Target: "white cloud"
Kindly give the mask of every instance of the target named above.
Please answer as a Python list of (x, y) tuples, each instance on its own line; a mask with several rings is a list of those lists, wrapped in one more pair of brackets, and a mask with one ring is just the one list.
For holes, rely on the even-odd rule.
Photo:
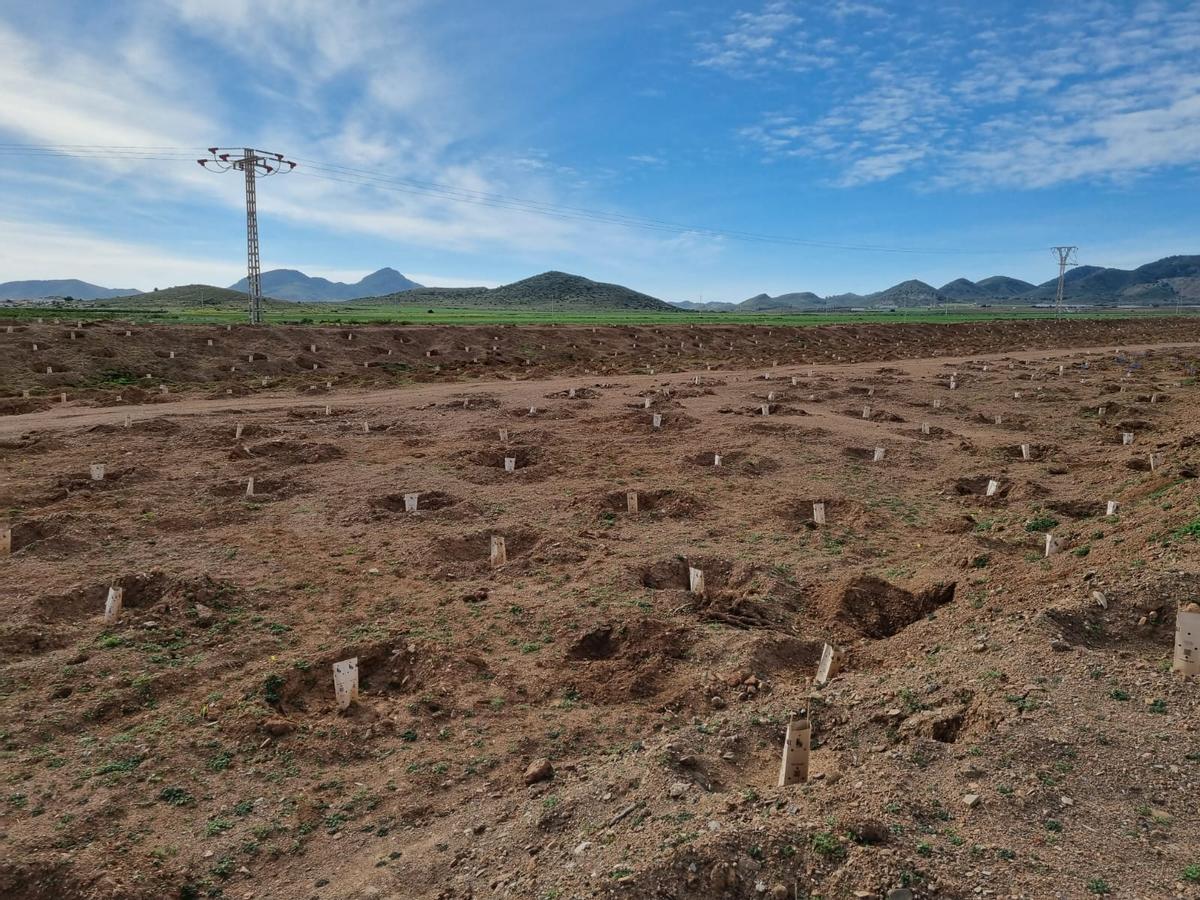
[(802, 73), (832, 69), (845, 61), (847, 53), (854, 50), (853, 44), (821, 33), (827, 29), (858, 31), (874, 29), (892, 16), (881, 4), (847, 0), (836, 0), (832, 2), (800, 4), (792, 0), (768, 0), (757, 12), (737, 12), (725, 26), (698, 43), (696, 65), (720, 71), (734, 77), (745, 78), (781, 72)]
[[(443, 58), (413, 16), (427, 3), (380, 0), (335, 4), (314, 0), (142, 0), (132, 31), (71, 34), (70, 40), (27, 23), (23, 31), (0, 14), (0, 136), (33, 143), (134, 145), (202, 148), (217, 140), (249, 140), (302, 158), (298, 172), (259, 187), (265, 252), (271, 253), (274, 222), (308, 230), (367, 236), (434, 251), (494, 250), (518, 255), (569, 250), (584, 243), (598, 253), (637, 256), (653, 253), (656, 243), (615, 226), (557, 218), (497, 205), (473, 205), (316, 169), (317, 160), (471, 192), (518, 196), (553, 205), (564, 202), (565, 192), (585, 188), (588, 178), (534, 148), (520, 155), (472, 153), (469, 142), (479, 118), (468, 104), (473, 92), (455, 81), (459, 67)], [(107, 160), (65, 161), (57, 171), (55, 201), (65, 213), (72, 204), (101, 205), (152, 220), (164, 206), (193, 210), (218, 202), (234, 228), (243, 204), (240, 178), (205, 173), (185, 154), (172, 161)], [(15, 268), (39, 261), (42, 277), (76, 267), (81, 256), (47, 250), (24, 259), (4, 253), (0, 277), (16, 277)], [(15, 203), (34, 218), (53, 215), (47, 204), (32, 194)], [(182, 260), (179, 278), (192, 277), (198, 267)], [(172, 255), (147, 252), (149, 270), (158, 271), (152, 259), (170, 260)], [(229, 77), (236, 71), (252, 71), (255, 77), (239, 82)]]
[(838, 19), (843, 19), (859, 17), (870, 18), (888, 18), (889, 14), (887, 10), (876, 4), (861, 2), (854, 0), (836, 0), (829, 8), (829, 14)]
[(913, 163), (923, 158), (926, 152), (919, 148), (901, 148), (858, 158), (849, 166), (839, 179), (841, 185), (849, 187), (885, 180), (907, 169)]
[(0, 21), (0, 93), (5, 99), (0, 105), (0, 129), (38, 143), (73, 144), (113, 144), (147, 146), (177, 146), (184, 142), (202, 146), (213, 129), (213, 121), (158, 84), (142, 79), (136, 69), (125, 68), (106, 57), (90, 57), (73, 47), (49, 45), (30, 39)]
[(792, 11), (794, 5), (786, 0), (770, 0), (758, 13), (740, 12), (735, 15), (729, 28), (716, 38), (700, 44), (697, 65), (728, 71), (733, 74), (744, 74), (748, 68), (764, 66), (780, 55), (782, 45), (796, 39), (796, 29), (804, 20)]
[[(842, 33), (841, 66), (824, 74), (824, 81), (805, 83), (806, 108), (774, 110), (739, 132), (769, 159), (804, 157), (822, 160), (833, 170), (832, 184), (855, 186), (906, 175), (925, 188), (1039, 188), (1071, 181), (1125, 181), (1163, 168), (1200, 165), (1200, 73), (1194, 63), (1200, 48), (1200, 6), (1179, 2), (1085, 2), (1054, 10), (1053, 17), (1036, 11), (1003, 20), (984, 14), (975, 19), (916, 20), (891, 35), (887, 64), (875, 63), (855, 34)], [(742, 71), (776, 65), (780, 55), (769, 49), (755, 56), (747, 49), (737, 63)], [(869, 21), (871, 12), (856, 10), (861, 22)], [(854, 3), (834, 6), (847, 14)]]
[[(3, 280), (20, 280), (53, 277), (75, 277), (107, 287), (147, 289), (185, 283), (229, 284), (246, 275), (244, 267), (228, 259), (167, 253), (150, 244), (109, 239), (44, 222), (0, 220), (0, 245), (3, 249), (0, 265)], [(69, 272), (62, 268), (67, 260), (75, 261)]]

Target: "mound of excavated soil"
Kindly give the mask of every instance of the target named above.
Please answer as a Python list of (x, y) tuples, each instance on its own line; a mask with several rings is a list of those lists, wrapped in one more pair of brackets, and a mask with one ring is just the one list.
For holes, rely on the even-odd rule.
[(875, 576), (860, 575), (852, 578), (837, 588), (834, 594), (832, 613), (838, 619), (848, 624), (863, 636), (878, 639), (892, 637), (908, 626), (933, 612), (939, 607), (954, 601), (956, 583), (934, 585), (917, 593), (912, 593)]

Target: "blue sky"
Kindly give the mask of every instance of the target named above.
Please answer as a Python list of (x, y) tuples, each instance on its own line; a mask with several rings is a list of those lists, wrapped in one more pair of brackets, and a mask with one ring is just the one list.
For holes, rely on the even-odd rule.
[[(745, 2), (386, 0), (148, 0), (4, 2), (0, 17), (0, 144), (160, 146), (162, 159), (46, 159), (0, 150), (0, 280), (73, 276), (110, 286), (146, 288), (187, 282), (232, 283), (244, 273), (241, 186), (235, 176), (207, 174), (187, 158), (213, 144), (259, 146), (300, 160), (296, 173), (261, 183), (259, 193), (264, 268), (292, 267), (346, 281), (388, 264), (427, 284), (499, 284), (552, 268), (622, 283), (667, 299), (739, 300), (761, 291), (871, 291), (913, 276), (933, 283), (1005, 273), (1040, 282), (1055, 275), (1050, 245), (1078, 244), (1082, 263), (1128, 267), (1172, 253), (1200, 252), (1200, 6), (1187, 2), (899, 2), (851, 0)], [(543, 203), (717, 229), (916, 252), (869, 251), (750, 241), (702, 231), (641, 229), (478, 204), (334, 179), (317, 163)]]

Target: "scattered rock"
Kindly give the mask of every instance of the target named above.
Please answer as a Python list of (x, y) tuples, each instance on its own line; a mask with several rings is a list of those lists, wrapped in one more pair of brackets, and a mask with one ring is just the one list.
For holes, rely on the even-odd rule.
[(541, 758), (531, 762), (524, 774), (524, 782), (527, 786), (549, 780), (554, 777), (554, 770), (549, 760), (545, 758)]

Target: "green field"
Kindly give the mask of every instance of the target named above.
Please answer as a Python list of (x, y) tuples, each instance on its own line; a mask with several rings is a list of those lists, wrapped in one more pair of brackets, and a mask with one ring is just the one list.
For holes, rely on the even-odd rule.
[[(1023, 308), (999, 308), (949, 307), (942, 309), (912, 309), (895, 312), (831, 312), (790, 314), (673, 312), (624, 310), (589, 312), (549, 311), (520, 311), (479, 308), (439, 308), (317, 303), (298, 304), (269, 302), (263, 311), (269, 324), (502, 325), (718, 325), (811, 326), (833, 324), (890, 323), (946, 323), (1055, 318), (1054, 310)], [(38, 318), (68, 321), (119, 320), (146, 323), (179, 324), (238, 324), (246, 321), (246, 311), (241, 307), (154, 308), (147, 306), (119, 308), (91, 304), (66, 307), (0, 307), (0, 321), (25, 321)], [(1094, 310), (1064, 313), (1064, 317), (1075, 319), (1121, 318), (1181, 315), (1173, 308), (1141, 310)], [(1200, 316), (1200, 309), (1185, 309), (1182, 315)]]

